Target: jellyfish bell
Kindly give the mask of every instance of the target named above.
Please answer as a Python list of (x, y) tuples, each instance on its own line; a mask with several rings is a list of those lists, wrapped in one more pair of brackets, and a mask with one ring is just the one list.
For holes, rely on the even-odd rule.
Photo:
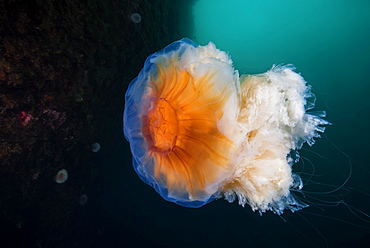
[(232, 173), (234, 164), (231, 160), (231, 155), (238, 146), (239, 137), (235, 135), (238, 104), (239, 84), (238, 74), (233, 68), (227, 54), (215, 48), (213, 42), (201, 48), (189, 39), (183, 39), (171, 44), (162, 50), (150, 56), (146, 61), (143, 69), (137, 78), (133, 80), (126, 94), (126, 102), (124, 116), (124, 129), (125, 135), (130, 144), (133, 157), (134, 168), (143, 181), (154, 187), (161, 196), (180, 205), (190, 207), (199, 207), (214, 199), (217, 195), (220, 183)]
[(142, 180), (153, 187), (164, 199), (188, 207), (199, 207), (215, 199), (224, 198), (230, 202), (238, 199), (239, 205), (249, 204), (253, 210), (263, 212), (270, 210), (280, 215), (286, 208), (295, 211), (305, 206), (290, 193), (291, 187), (302, 188), (299, 176), (292, 173), (292, 159), (288, 156), (291, 150), (301, 149), (303, 143), (307, 142), (312, 145), (319, 132), (325, 131), (322, 126), (329, 123), (315, 115), (306, 114), (306, 99), (312, 96), (310, 89), (300, 75), (294, 72), (294, 68), (289, 66), (277, 66), (262, 75), (240, 75), (233, 67), (232, 61), (228, 54), (216, 48), (212, 42), (205, 46), (199, 46), (192, 41), (185, 38), (171, 44), (162, 50), (148, 57), (139, 75), (131, 83), (126, 93), (124, 117), (124, 132), (132, 151), (134, 168)]

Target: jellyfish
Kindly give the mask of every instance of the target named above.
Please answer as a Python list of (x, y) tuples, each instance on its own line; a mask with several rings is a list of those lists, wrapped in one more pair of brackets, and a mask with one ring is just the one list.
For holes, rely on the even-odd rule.
[(306, 141), (310, 146), (329, 123), (320, 117), (325, 117), (325, 113), (311, 114), (306, 111), (314, 107), (312, 90), (291, 64), (274, 66), (265, 73), (257, 75), (241, 75), (234, 69), (232, 60), (227, 53), (216, 48), (212, 42), (202, 47), (186, 37), (171, 44), (148, 57), (141, 72), (130, 84), (125, 96), (124, 121), (124, 137), (129, 141), (133, 159), (133, 167), (140, 178), (155, 189), (164, 199), (185, 207), (198, 208), (214, 200), (222, 198), (230, 202), (236, 201), (244, 207), (247, 203), (253, 211), (265, 212), (270, 210), (280, 215), (286, 208), (294, 212), (308, 205), (295, 197), (291, 190), (301, 190), (303, 186), (300, 177), (292, 172), (292, 167), (296, 160), (290, 153), (300, 149)]

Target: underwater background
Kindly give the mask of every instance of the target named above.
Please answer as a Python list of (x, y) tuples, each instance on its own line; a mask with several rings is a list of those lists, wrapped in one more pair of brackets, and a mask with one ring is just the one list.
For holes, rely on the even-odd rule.
[[(1, 1), (1, 95), (2, 105), (1, 114), (0, 225), (0, 247), (251, 247), (370, 247), (370, 181), (369, 148), (370, 80), (368, 76), (370, 55), (370, 0), (318, 0), (307, 1), (239, 0), (106, 1), (102, 2), (89, 0), (59, 3), (51, 1)], [(124, 103), (124, 94), (130, 82), (139, 72), (147, 56), (170, 43), (186, 36), (203, 46), (212, 40), (220, 50), (228, 51), (239, 74), (253, 74), (266, 72), (274, 64), (293, 64), (313, 89), (317, 99), (314, 111), (327, 111), (326, 119), (332, 123), (313, 147), (306, 146), (300, 151), (301, 161), (292, 167), (303, 178), (305, 194), (296, 194), (311, 207), (293, 213), (287, 211), (281, 216), (268, 213), (261, 214), (222, 200), (217, 200), (198, 209), (185, 208), (165, 201), (152, 188), (141, 181), (132, 167), (130, 148), (122, 133), (122, 114)], [(57, 184), (54, 180), (55, 174), (62, 168), (68, 170), (69, 178), (65, 183)], [(92, 142), (100, 142), (100, 152), (91, 153)], [(134, 12), (140, 14), (141, 20), (136, 24), (131, 17)]]

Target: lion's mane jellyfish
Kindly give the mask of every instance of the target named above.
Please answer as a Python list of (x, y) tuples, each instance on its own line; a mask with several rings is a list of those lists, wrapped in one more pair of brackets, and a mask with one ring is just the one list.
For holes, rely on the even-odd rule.
[(277, 214), (282, 214), (285, 209), (296, 211), (308, 205), (297, 200), (290, 191), (293, 188), (299, 191), (303, 186), (300, 177), (292, 172), (292, 166), (296, 161), (289, 155), (291, 151), (300, 149), (306, 141), (310, 146), (328, 122), (320, 118), (325, 116), (324, 111), (318, 116), (305, 112), (313, 107), (313, 102), (306, 101), (313, 96), (309, 87), (301, 76), (294, 72), (293, 66), (275, 66), (266, 73), (258, 75), (244, 75), (240, 77), (227, 53), (221, 51), (211, 42), (205, 46), (200, 46), (186, 38), (172, 44), (148, 57), (139, 75), (131, 83), (125, 97), (124, 126), (125, 137), (130, 142), (134, 168), (142, 180), (153, 187), (164, 199), (188, 207), (199, 207), (215, 199), (224, 198), (231, 203), (237, 199), (240, 205), (249, 204), (254, 211), (264, 212), (270, 210)]

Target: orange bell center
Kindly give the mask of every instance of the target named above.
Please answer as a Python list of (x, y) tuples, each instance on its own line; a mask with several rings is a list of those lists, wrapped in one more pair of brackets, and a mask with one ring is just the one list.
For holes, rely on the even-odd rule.
[(159, 153), (166, 154), (170, 153), (176, 144), (177, 137), (178, 133), (178, 121), (176, 112), (172, 106), (163, 98), (158, 98), (153, 100), (149, 109), (147, 115), (143, 116), (142, 121), (142, 131), (145, 138), (148, 144), (148, 148), (150, 151)]

